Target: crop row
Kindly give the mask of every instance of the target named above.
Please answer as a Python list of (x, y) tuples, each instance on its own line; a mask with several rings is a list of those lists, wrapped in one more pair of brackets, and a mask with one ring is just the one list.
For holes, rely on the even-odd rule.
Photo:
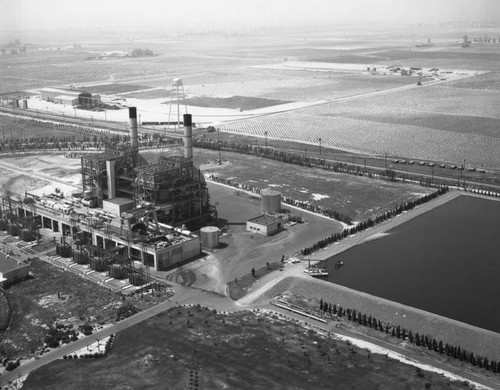
[(342, 117), (320, 117), (296, 113), (284, 113), (265, 118), (258, 118), (222, 126), (222, 130), (229, 132), (262, 137), (267, 133), (268, 138), (283, 140), (291, 140), (310, 144), (319, 145), (321, 138), (321, 146), (379, 155), (386, 154), (433, 161), (461, 162), (465, 159), (470, 165), (495, 167), (500, 166), (500, 156), (497, 151), (500, 150), (500, 138), (467, 133), (457, 133), (446, 131), (440, 131), (416, 126), (379, 123)]

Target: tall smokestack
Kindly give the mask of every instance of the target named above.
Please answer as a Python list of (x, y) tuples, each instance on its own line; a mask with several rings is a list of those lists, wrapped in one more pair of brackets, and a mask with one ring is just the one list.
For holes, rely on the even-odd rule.
[(138, 136), (137, 115), (137, 108), (135, 107), (129, 107), (129, 115), (130, 131), (131, 145), (131, 149), (138, 149)]
[(184, 156), (185, 158), (192, 159), (193, 155), (192, 136), (192, 118), (191, 114), (185, 114), (183, 115), (184, 127)]

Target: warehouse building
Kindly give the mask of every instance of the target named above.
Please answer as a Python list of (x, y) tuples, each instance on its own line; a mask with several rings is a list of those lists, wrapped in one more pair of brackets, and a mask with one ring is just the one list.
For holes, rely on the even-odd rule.
[(95, 95), (94, 97), (91, 93), (82, 90), (74, 89), (67, 89), (48, 87), (49, 88), (44, 88), (40, 91), (41, 95), (41, 99), (46, 101), (53, 102), (59, 104), (75, 106), (78, 105), (90, 105), (99, 100), (99, 96)]

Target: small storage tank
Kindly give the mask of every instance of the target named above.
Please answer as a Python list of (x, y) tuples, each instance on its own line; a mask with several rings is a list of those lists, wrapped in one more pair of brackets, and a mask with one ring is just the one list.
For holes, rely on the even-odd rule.
[(281, 193), (277, 191), (269, 189), (266, 189), (261, 192), (261, 210), (263, 214), (268, 213), (275, 213), (280, 212), (281, 208)]
[(219, 246), (219, 240), (220, 232), (219, 228), (218, 228), (214, 226), (207, 226), (200, 229), (200, 238), (203, 245), (207, 248), (211, 248), (211, 249), (215, 248)]

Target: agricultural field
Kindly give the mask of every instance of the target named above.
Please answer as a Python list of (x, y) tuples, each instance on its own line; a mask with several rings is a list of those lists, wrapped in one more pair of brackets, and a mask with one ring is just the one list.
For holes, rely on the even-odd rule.
[(471, 89), (483, 91), (491, 91), (500, 92), (500, 76), (499, 71), (495, 72), (491, 72), (476, 76), (477, 77), (453, 81), (447, 84), (448, 86), (456, 88)]
[(78, 88), (83, 89), (91, 93), (96, 94), (119, 94), (132, 92), (147, 89), (151, 88), (150, 87), (138, 85), (128, 84), (120, 84), (113, 83), (109, 84), (104, 84), (89, 86), (78, 86)]
[[(29, 51), (22, 55), (0, 56), (1, 93), (52, 86), (91, 85), (90, 90), (97, 93), (121, 93), (140, 109), (143, 101), (143, 121), (160, 120), (168, 110), (162, 103), (168, 103), (173, 78), (181, 77), (197, 123), (213, 124), (225, 131), (251, 135), (262, 135), (266, 130), (270, 138), (314, 144), (321, 138), (323, 146), (369, 154), (394, 156), (458, 164), (464, 161), (478, 168), (496, 168), (500, 166), (498, 132), (499, 124), (498, 109), (500, 44), (476, 45), (464, 51), (457, 42), (462, 38), (461, 30), (424, 28), (417, 32), (408, 30), (394, 31), (370, 31), (370, 40), (365, 39), (364, 32), (344, 27), (335, 31), (322, 29), (309, 36), (306, 31), (255, 32), (238, 37), (205, 36), (202, 40), (189, 37), (168, 37), (131, 41), (115, 39), (111, 42), (81, 41), (78, 47), (54, 47), (50, 50)], [(441, 83), (415, 88), (417, 78), (389, 74), (368, 74), (366, 65), (383, 67), (395, 64), (455, 71), (450, 80)], [(95, 54), (114, 50), (129, 51), (144, 44), (158, 55), (146, 58), (112, 58), (97, 61)], [(421, 36), (432, 36), (433, 48), (415, 48), (417, 44), (427, 42)], [(265, 104), (254, 99), (268, 99), (272, 101)], [(293, 107), (280, 104), (293, 101)], [(378, 95), (362, 96), (374, 92)], [(246, 115), (239, 114), (242, 108)]]
[(84, 388), (100, 389), (121, 388), (145, 389), (160, 388), (180, 389), (227, 388), (250, 389), (285, 388), (330, 388), (334, 385), (336, 389), (372, 389), (383, 383), (388, 388), (407, 388), (418, 389), (431, 388), (468, 389), (469, 385), (459, 382), (451, 382), (438, 374), (423, 371), (396, 361), (383, 355), (371, 353), (341, 340), (332, 338), (272, 313), (244, 311), (226, 315), (201, 307), (175, 308), (118, 333), (110, 356), (104, 359), (68, 360), (58, 360), (30, 374), (22, 389), (53, 390), (61, 389), (68, 390)]
[(339, 116), (321, 116), (298, 112), (286, 113), (220, 126), (223, 131), (247, 135), (261, 136), (267, 131), (269, 139), (296, 141), (317, 146), (320, 138), (322, 146), (337, 149), (381, 156), (386, 153), (391, 156), (399, 156), (408, 158), (455, 163), (461, 163), (465, 158), (468, 164), (478, 167), (496, 168), (500, 166), (500, 156), (497, 152), (500, 148), (500, 138), (468, 133), (458, 133), (450, 131), (439, 131), (420, 126), (394, 124), (355, 119)]

